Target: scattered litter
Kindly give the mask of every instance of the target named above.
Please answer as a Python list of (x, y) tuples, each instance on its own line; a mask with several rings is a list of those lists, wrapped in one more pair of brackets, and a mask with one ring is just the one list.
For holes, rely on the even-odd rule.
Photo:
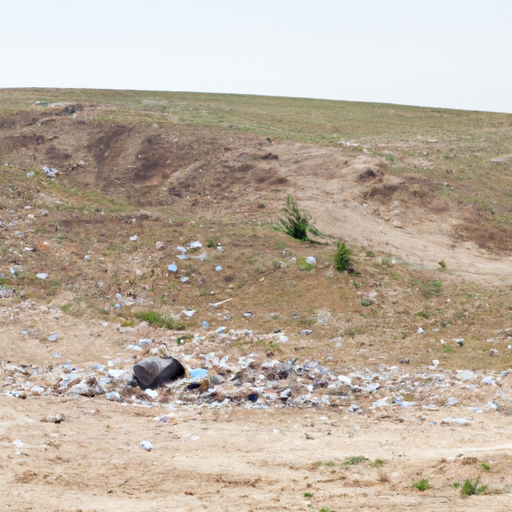
[(216, 308), (223, 304), (224, 304), (232, 300), (231, 298), (215, 303), (210, 303), (209, 305)]
[(419, 327), (417, 331), (417, 334), (424, 334), (425, 332), (425, 330), (421, 327)]
[(209, 329), (210, 326), (208, 322), (207, 321), (203, 321), (202, 324), (203, 329)]
[(217, 327), (216, 333), (219, 334), (223, 333), (227, 328), (226, 326), (222, 326), (218, 328)]
[(190, 318), (191, 317), (195, 314), (196, 310), (186, 310), (182, 312), (186, 315), (186, 316)]
[(222, 271), (222, 267), (221, 265), (217, 265), (216, 264), (215, 269), (217, 272)]
[(50, 178), (54, 178), (59, 172), (58, 170), (50, 167), (45, 166), (44, 168), (43, 166), (43, 170), (45, 173), (46, 177)]
[(171, 263), (167, 268), (169, 272), (176, 273), (178, 269), (175, 263)]
[(19, 439), (15, 439), (11, 444), (15, 445), (18, 449), (19, 448), (23, 447), (28, 446), (20, 440)]
[(61, 413), (58, 413), (60, 414), (46, 416), (45, 418), (40, 421), (44, 422), (58, 424), (64, 421), (65, 421), (65, 415)]
[(454, 423), (460, 426), (465, 426), (470, 425), (474, 423), (474, 420), (470, 419), (460, 418), (456, 417), (454, 418), (448, 417), (442, 419), (441, 424), (452, 424)]
[(49, 333), (51, 334), (47, 337), (48, 341), (53, 342), (57, 341), (58, 337), (58, 335), (54, 333)]
[(317, 262), (315, 257), (311, 256), (308, 256), (305, 260), (308, 264), (312, 265), (316, 265)]
[(0, 298), (9, 298), (14, 296), (15, 295), (15, 291), (14, 289), (4, 288), (0, 288)]
[(136, 235), (134, 235), (130, 237), (129, 240), (132, 241), (136, 241), (138, 240), (138, 236)]
[(36, 276), (38, 278), (42, 280), (43, 280), (47, 279), (48, 275), (47, 273), (37, 273)]
[(199, 241), (189, 242), (189, 248), (194, 249), (203, 247), (202, 246), (202, 245)]
[(180, 281), (183, 283), (187, 283), (185, 282), (189, 281), (189, 277), (184, 276), (180, 278)]
[(165, 248), (165, 244), (163, 242), (157, 241), (155, 245), (157, 250), (164, 250)]
[(302, 335), (306, 335), (307, 336), (311, 335), (313, 331), (308, 329), (304, 329), (300, 331), (301, 336)]
[(148, 452), (152, 451), (153, 447), (152, 443), (148, 441), (144, 441), (140, 443), (140, 447), (144, 450), (148, 451)]
[(254, 316), (252, 312), (249, 311), (243, 314), (243, 316), (247, 318), (250, 318)]

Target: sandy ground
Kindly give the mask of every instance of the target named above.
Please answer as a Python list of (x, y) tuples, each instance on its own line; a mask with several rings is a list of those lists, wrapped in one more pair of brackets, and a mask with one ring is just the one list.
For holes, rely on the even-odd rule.
[[(0, 504), (4, 510), (73, 511), (191, 511), (195, 510), (226, 511), (319, 510), (323, 507), (333, 510), (455, 511), (480, 510), (503, 512), (512, 506), (512, 495), (504, 491), (503, 479), (511, 476), (511, 445), (507, 416), (487, 414), (470, 427), (431, 426), (420, 424), (412, 411), (383, 419), (380, 414), (356, 416), (329, 410), (299, 410), (261, 411), (234, 409), (212, 410), (193, 408), (170, 411), (164, 407), (152, 408), (107, 403), (101, 399), (34, 399), (20, 400), (2, 397), (0, 401)], [(448, 484), (482, 473), (476, 461), (487, 461), (492, 469), (481, 476), (482, 482), (500, 488), (500, 494), (463, 497)], [(380, 471), (365, 462), (356, 466), (340, 466), (347, 457), (360, 455), (385, 461)], [(414, 489), (411, 482), (427, 477), (434, 487), (422, 493)], [(49, 413), (65, 413), (66, 420), (59, 424), (40, 422)], [(139, 442), (148, 440), (154, 445), (151, 453), (140, 449)], [(171, 420), (167, 423), (157, 422), (154, 418), (166, 414)], [(26, 446), (15, 447), (13, 440), (21, 440)], [(498, 476), (494, 468), (504, 465)]]

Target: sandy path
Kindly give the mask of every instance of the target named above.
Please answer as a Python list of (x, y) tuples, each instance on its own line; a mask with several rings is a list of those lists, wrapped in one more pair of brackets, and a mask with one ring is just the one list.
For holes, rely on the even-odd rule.
[[(354, 416), (329, 410), (313, 411), (279, 410), (258, 411), (238, 409), (215, 411), (190, 408), (171, 412), (162, 407), (151, 409), (107, 403), (101, 399), (60, 399), (54, 398), (18, 400), (2, 397), (0, 423), (0, 504), (4, 510), (190, 511), (201, 509), (213, 511), (234, 511), (307, 510), (327, 507), (331, 510), (442, 510), (463, 511), (468, 510), (505, 511), (512, 505), (510, 494), (478, 496), (462, 499), (459, 491), (449, 487), (450, 482), (473, 476), (475, 467), (458, 464), (460, 453), (498, 464), (499, 457), (507, 461), (503, 471), (483, 474), (482, 480), (497, 487), (512, 476), (509, 457), (512, 453), (508, 432), (509, 417), (486, 413), (471, 427), (429, 426), (418, 422), (414, 412), (379, 420), (380, 415)], [(358, 455), (385, 460), (382, 468), (390, 482), (381, 482), (378, 470), (365, 463), (358, 466), (339, 466), (348, 457)], [(59, 425), (39, 422), (47, 413), (65, 412), (67, 420)], [(411, 482), (425, 476), (435, 488), (421, 493), (411, 488)], [(148, 439), (155, 448), (149, 453), (139, 448), (139, 442)], [(152, 419), (167, 412), (171, 418), (169, 423), (156, 422)], [(20, 439), (26, 446), (17, 449), (11, 442)], [(335, 467), (314, 465), (334, 461)], [(304, 497), (304, 492), (314, 492), (313, 498)]]

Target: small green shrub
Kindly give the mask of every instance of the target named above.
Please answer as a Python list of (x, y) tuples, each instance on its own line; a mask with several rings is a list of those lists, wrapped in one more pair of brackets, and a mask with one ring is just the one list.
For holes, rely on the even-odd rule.
[(481, 462), (481, 466), (485, 471), (489, 471), (490, 470), (490, 466), (488, 464), (482, 463)]
[(428, 479), (424, 478), (418, 481), (413, 483), (413, 487), (418, 490), (420, 491), (424, 491), (433, 487), (428, 481)]
[(439, 265), (442, 269), (446, 269), (447, 267), (446, 262), (445, 264), (444, 260), (442, 260), (438, 262)]
[(365, 253), (367, 257), (375, 257), (375, 255), (371, 250), (367, 250), (366, 253)]
[(415, 316), (417, 316), (424, 319), (429, 319), (429, 315), (422, 311), (415, 313)]
[(370, 463), (370, 466), (376, 468), (381, 468), (384, 463), (385, 462), (381, 459), (376, 459), (374, 462)]
[(157, 312), (153, 311), (146, 311), (144, 312), (139, 312), (134, 315), (139, 319), (145, 321), (149, 324), (157, 327), (161, 327), (172, 330), (185, 330), (185, 325), (178, 320), (172, 318), (167, 316), (164, 316)]
[(304, 497), (306, 497), (310, 498), (314, 496), (314, 492), (310, 492), (308, 491), (303, 493)]
[(290, 236), (297, 240), (304, 241), (311, 241), (308, 236), (308, 233), (321, 237), (326, 237), (321, 232), (310, 223), (312, 216), (307, 210), (300, 210), (294, 201), (292, 196), (288, 195), (286, 199), (287, 206), (283, 208), (284, 218), (279, 218), (280, 229)]
[(480, 483), (479, 479), (476, 479), (474, 482), (467, 478), (462, 487), (461, 492), (463, 496), (468, 496), (483, 493), (488, 489), (488, 485), (479, 485)]
[(337, 248), (336, 252), (334, 256), (334, 266), (339, 273), (346, 271), (350, 267), (351, 261), (350, 257), (351, 253), (350, 249), (346, 245), (345, 243), (337, 243)]

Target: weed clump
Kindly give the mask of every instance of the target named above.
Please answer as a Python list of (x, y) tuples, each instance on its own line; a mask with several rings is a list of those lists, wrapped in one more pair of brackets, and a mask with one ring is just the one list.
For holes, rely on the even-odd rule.
[(479, 494), (484, 492), (488, 489), (488, 485), (479, 485), (480, 483), (479, 479), (476, 479), (473, 483), (473, 481), (467, 478), (462, 487), (461, 492), (463, 496), (467, 496)]
[(413, 483), (413, 487), (418, 490), (420, 491), (424, 491), (433, 487), (428, 481), (428, 479), (424, 478), (418, 481)]
[(149, 324), (154, 326), (159, 327), (165, 328), (171, 330), (185, 330), (185, 325), (180, 321), (167, 316), (161, 315), (159, 312), (151, 311), (139, 312), (134, 315), (139, 319), (145, 321)]
[(362, 456), (355, 456), (351, 457), (342, 463), (342, 465), (346, 466), (349, 465), (357, 465), (368, 460), (366, 457)]

